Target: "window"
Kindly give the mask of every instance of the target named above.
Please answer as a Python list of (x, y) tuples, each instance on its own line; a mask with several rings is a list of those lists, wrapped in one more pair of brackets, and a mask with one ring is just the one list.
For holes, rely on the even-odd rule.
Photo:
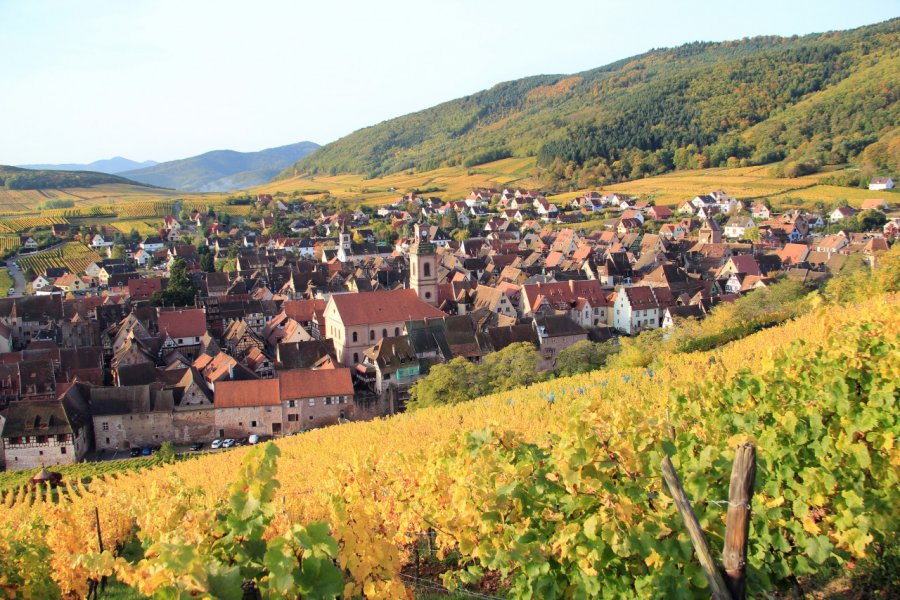
[(382, 331), (382, 336), (383, 338), (387, 337), (388, 333), (386, 328), (385, 327)]
[(359, 362), (358, 357), (358, 353), (354, 353), (353, 356), (353, 361), (354, 363), (358, 363)]
[(369, 335), (370, 341), (374, 341), (375, 337), (375, 333), (374, 330), (370, 330)]
[(352, 335), (352, 340), (353, 342), (357, 342), (358, 341), (357, 337), (358, 338), (357, 332), (353, 332)]
[(394, 332), (394, 336), (399, 336), (400, 334), (400, 332), (399, 327), (395, 327)]
[(108, 422), (102, 422), (102, 429), (103, 431), (107, 431), (109, 430), (109, 426)]
[(289, 400), (288, 403), (288, 407), (290, 408), (294, 408), (295, 406), (295, 400)]
[(426, 299), (430, 299), (431, 297), (431, 292), (425, 292), (425, 297)]
[(309, 417), (309, 420), (313, 420), (313, 416), (311, 414)]
[(310, 407), (314, 407), (316, 404), (315, 398), (310, 398), (309, 401), (309, 405)]
[(430, 274), (430, 263), (426, 262), (425, 264), (424, 262), (424, 276), (429, 278)]
[(386, 373), (383, 378), (386, 381), (390, 380), (391, 376), (390, 373)]
[(288, 421), (291, 422), (297, 422), (299, 418), (299, 415), (297, 414), (289, 414), (288, 417)]
[(332, 398), (330, 397), (326, 397), (325, 400), (325, 405), (331, 405), (332, 403)]
[[(60, 449), (61, 454), (65, 454), (67, 453), (67, 449), (65, 446), (61, 446)], [(109, 443), (109, 438), (107, 438), (107, 443)]]
[(251, 427), (257, 427), (257, 421), (253, 420), (252, 422), (251, 420)]

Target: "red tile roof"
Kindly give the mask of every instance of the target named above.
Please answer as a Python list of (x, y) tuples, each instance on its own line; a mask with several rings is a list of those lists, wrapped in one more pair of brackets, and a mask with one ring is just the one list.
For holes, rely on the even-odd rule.
[(288, 317), (300, 322), (305, 322), (312, 321), (314, 311), (320, 314), (324, 312), (327, 302), (324, 300), (313, 299), (315, 300), (288, 300), (283, 303), (282, 308)]
[(158, 325), (161, 338), (167, 335), (173, 338), (199, 337), (206, 333), (206, 318), (204, 309), (180, 309), (182, 310), (166, 311), (160, 311)]
[(441, 318), (446, 316), (443, 312), (421, 300), (413, 289), (378, 292), (338, 294), (332, 296), (330, 301), (334, 304), (344, 326), (383, 323), (431, 318)]
[(148, 299), (157, 291), (162, 289), (162, 278), (136, 278), (128, 280), (128, 285), (129, 295), (132, 300), (141, 300)]
[(257, 380), (233, 381), (223, 381), (215, 383), (214, 404), (216, 408), (224, 408), (279, 405), (281, 401), (279, 394), (279, 383), (277, 379), (261, 379)]
[(352, 395), (354, 391), (351, 376), (351, 370), (347, 368), (316, 370), (306, 369), (294, 369), (279, 371), (277, 380), (280, 384), (280, 400), (309, 398), (329, 396)]

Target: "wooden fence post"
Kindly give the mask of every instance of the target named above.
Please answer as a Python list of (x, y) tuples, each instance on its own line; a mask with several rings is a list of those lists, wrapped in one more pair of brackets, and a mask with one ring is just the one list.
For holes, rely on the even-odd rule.
[(744, 600), (745, 595), (747, 552), (752, 498), (754, 490), (756, 467), (756, 451), (753, 443), (746, 443), (737, 447), (730, 481), (725, 539), (723, 554), (723, 564), (725, 572), (725, 580), (733, 600)]
[(711, 553), (704, 534), (689, 500), (686, 495), (670, 458), (666, 455), (661, 462), (662, 473), (675, 503), (686, 525), (695, 551), (709, 584), (712, 600), (732, 600), (731, 594), (717, 565)]

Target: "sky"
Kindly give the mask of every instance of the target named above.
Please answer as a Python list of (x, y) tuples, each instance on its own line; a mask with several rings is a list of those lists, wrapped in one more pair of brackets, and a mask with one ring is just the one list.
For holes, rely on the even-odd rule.
[(0, 164), (87, 162), (119, 155), (135, 160), (173, 160), (216, 149), (251, 151), (307, 140), (325, 144), (362, 127), (479, 91), (500, 82), (536, 74), (579, 72), (655, 48), (697, 41), (718, 41), (760, 35), (790, 35), (856, 27), (896, 17), (900, 11), (898, 0), (756, 0), (749, 2), (650, 0), (440, 0), (321, 1), (295, 0), (0, 0), (0, 55), (3, 64), (0, 91)]

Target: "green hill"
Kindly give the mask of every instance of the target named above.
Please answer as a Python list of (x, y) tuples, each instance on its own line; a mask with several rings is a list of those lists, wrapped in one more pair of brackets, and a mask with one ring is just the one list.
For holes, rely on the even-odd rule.
[(101, 184), (118, 183), (142, 185), (123, 177), (98, 172), (82, 171), (47, 170), (36, 170), (0, 165), (0, 188), (11, 190), (29, 190), (71, 188), (86, 188)]
[(571, 75), (541, 75), (499, 84), (490, 89), (357, 131), (324, 147), (284, 171), (281, 175), (359, 172), (371, 177), (408, 169), (432, 169), (443, 165), (467, 167), (507, 156), (537, 156), (539, 165), (563, 178), (566, 165), (589, 168), (599, 184), (682, 168), (767, 163), (784, 159), (805, 165), (840, 163), (857, 158), (865, 148), (896, 129), (900, 120), (900, 18), (853, 30), (787, 38), (771, 36), (717, 43), (697, 42), (676, 48), (658, 49), (593, 70)]
[(226, 150), (213, 151), (189, 158), (161, 163), (147, 168), (122, 172), (122, 174), (143, 183), (164, 187), (196, 192), (225, 191), (256, 186), (270, 181), (284, 168), (317, 149), (318, 145), (312, 142), (305, 141), (294, 144), (248, 153)]

